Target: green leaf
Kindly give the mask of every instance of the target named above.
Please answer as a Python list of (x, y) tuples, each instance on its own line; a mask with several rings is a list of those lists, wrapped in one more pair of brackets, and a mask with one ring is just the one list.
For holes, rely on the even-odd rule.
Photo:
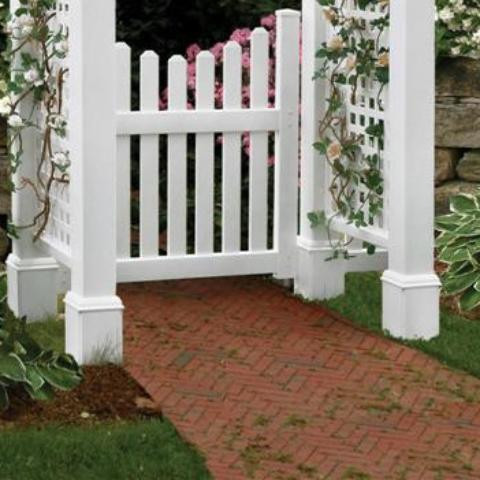
[(28, 384), (24, 384), (25, 391), (29, 394), (32, 399), (42, 401), (48, 401), (54, 398), (55, 393), (52, 387), (48, 383), (44, 383), (44, 384), (39, 390), (35, 390)]
[(443, 250), (439, 256), (439, 260), (446, 263), (454, 263), (463, 261), (467, 261), (471, 258), (467, 249), (460, 249), (453, 247), (447, 248)]
[(442, 231), (453, 231), (461, 225), (462, 221), (465, 217), (461, 215), (457, 214), (452, 214), (444, 216), (436, 218), (436, 226), (437, 230)]
[(18, 356), (12, 353), (6, 354), (2, 352), (0, 355), (0, 376), (14, 381), (21, 382), (26, 381), (26, 369), (22, 362)]
[(327, 222), (326, 216), (325, 212), (321, 211), (323, 212), (311, 212), (308, 214), (308, 218), (311, 224), (311, 228), (316, 228), (325, 227)]
[(80, 384), (82, 379), (74, 373), (60, 368), (51, 367), (47, 367), (40, 365), (37, 366), (37, 370), (44, 379), (47, 382), (53, 387), (58, 389), (67, 391), (72, 389), (76, 387)]
[(480, 280), (480, 272), (474, 272), (462, 275), (447, 275), (444, 281), (444, 288), (445, 292), (449, 295), (455, 295), (460, 293), (466, 290), (471, 287)]
[(462, 311), (468, 312), (480, 306), (480, 292), (474, 288), (471, 288), (465, 292), (462, 296), (459, 301), (459, 305)]
[(28, 383), (32, 388), (35, 391), (40, 390), (43, 386), (45, 382), (43, 378), (37, 370), (34, 365), (27, 365), (26, 368), (26, 378)]
[(452, 198), (450, 202), (450, 208), (452, 212), (457, 213), (467, 213), (471, 211), (474, 211), (479, 209), (476, 199), (473, 195), (464, 194), (460, 194)]

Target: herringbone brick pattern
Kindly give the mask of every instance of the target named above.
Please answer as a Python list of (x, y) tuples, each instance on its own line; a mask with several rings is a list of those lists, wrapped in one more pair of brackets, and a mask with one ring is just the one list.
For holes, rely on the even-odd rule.
[(280, 288), (258, 278), (231, 279), (172, 282), (123, 286), (120, 293), (126, 304), (126, 345), (127, 367), (158, 401), (184, 437), (193, 443), (206, 455), (209, 468), (217, 480), (264, 479), (272, 480), (339, 479), (421, 480), (480, 479), (480, 381), (449, 369), (420, 353), (364, 331), (336, 318), (320, 307), (303, 303)]

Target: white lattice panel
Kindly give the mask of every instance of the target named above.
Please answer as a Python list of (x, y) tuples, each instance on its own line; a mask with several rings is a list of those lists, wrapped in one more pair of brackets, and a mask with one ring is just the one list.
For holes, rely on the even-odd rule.
[[(70, 256), (70, 243), (71, 239), (70, 218), (70, 203), (69, 186), (68, 182), (59, 182), (54, 182), (50, 192), (51, 209), (48, 224), (42, 238), (49, 246), (63, 255)], [(57, 31), (61, 30), (63, 34), (68, 37), (69, 6), (69, 1), (57, 1), (56, 15), (52, 20), (51, 26)], [(67, 125), (67, 133), (65, 138), (60, 138), (54, 134), (52, 140), (52, 153), (63, 152), (69, 152), (69, 134)], [(62, 103), (61, 113), (68, 123), (69, 109), (68, 72), (64, 76), (65, 81), (63, 86)], [(68, 68), (68, 54), (66, 59), (56, 59), (53, 66), (53, 71), (58, 72), (59, 70)], [(50, 175), (50, 166), (45, 162), (42, 169), (42, 177), (45, 183)], [(41, 111), (39, 114), (40, 125), (45, 124), (46, 111)], [(42, 135), (39, 135), (39, 144), (37, 150), (39, 156), (38, 161), (40, 161), (40, 157), (42, 150)]]
[[(365, 76), (360, 80), (356, 90), (356, 94), (352, 96), (353, 86), (347, 85), (342, 87), (346, 110), (347, 129), (353, 135), (363, 137), (361, 151), (357, 160), (361, 167), (364, 158), (370, 155), (379, 154), (381, 161), (380, 165), (384, 182), (384, 213), (388, 209), (386, 192), (388, 187), (387, 180), (388, 162), (386, 156), (386, 145), (379, 145), (378, 139), (364, 134), (369, 125), (383, 124), (386, 128), (387, 111), (388, 87), (383, 88), (375, 78)], [(370, 22), (381, 18), (385, 16), (385, 9), (377, 4), (364, 10), (359, 8), (357, 0), (336, 0), (336, 6), (344, 10), (347, 16), (359, 20), (364, 29), (361, 34), (357, 33), (357, 41), (361, 38), (371, 40), (375, 43), (377, 55), (382, 49), (388, 49), (389, 45), (388, 29), (379, 35), (379, 29), (373, 29)], [(357, 206), (361, 206), (367, 192), (365, 188), (361, 186), (355, 186), (355, 200)], [(387, 216), (383, 214), (375, 219), (373, 227), (388, 230)], [(328, 34), (330, 38), (337, 34), (336, 28), (330, 27)], [(365, 207), (365, 218), (368, 219), (368, 207)]]

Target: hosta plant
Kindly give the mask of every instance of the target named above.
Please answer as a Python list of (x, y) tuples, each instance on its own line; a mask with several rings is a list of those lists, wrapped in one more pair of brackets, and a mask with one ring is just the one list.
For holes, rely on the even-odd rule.
[(447, 266), (443, 279), (444, 291), (447, 296), (458, 296), (460, 308), (464, 311), (470, 311), (480, 306), (480, 189), (477, 195), (461, 194), (452, 198), (450, 207), (451, 213), (437, 219), (437, 229), (439, 233), (437, 244), (439, 260)]
[(4, 274), (0, 279), (0, 411), (5, 410), (9, 407), (11, 393), (25, 390), (32, 399), (41, 400), (48, 400), (52, 398), (56, 390), (70, 390), (79, 385), (83, 377), (81, 369), (70, 355), (58, 353), (50, 350), (44, 350), (28, 333), (26, 329), (26, 319), (16, 319), (6, 306), (6, 278)]

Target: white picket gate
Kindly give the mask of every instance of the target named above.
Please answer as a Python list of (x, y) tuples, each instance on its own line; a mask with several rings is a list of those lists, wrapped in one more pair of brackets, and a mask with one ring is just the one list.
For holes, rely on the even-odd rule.
[[(223, 109), (215, 109), (215, 58), (209, 51), (201, 52), (196, 59), (196, 105), (194, 110), (187, 109), (187, 61), (182, 56), (173, 56), (168, 63), (169, 106), (167, 111), (159, 111), (159, 58), (153, 51), (145, 52), (140, 58), (140, 111), (130, 111), (131, 85), (131, 52), (126, 44), (117, 44), (117, 75), (118, 195), (118, 278), (120, 282), (145, 281), (199, 277), (273, 273), (279, 278), (291, 278), (294, 272), (297, 229), (299, 62), (300, 14), (293, 11), (280, 11), (278, 15), (276, 86), (276, 108), (269, 108), (268, 97), (270, 68), (268, 32), (262, 28), (255, 29), (251, 38), (251, 85), (245, 85), (241, 45), (232, 41), (225, 46), (223, 64)], [(130, 137), (140, 135), (140, 254), (138, 258), (131, 258), (131, 219), (131, 152)], [(195, 201), (194, 252), (189, 254), (187, 240), (189, 232), (187, 222), (187, 134), (195, 134)], [(251, 143), (249, 159), (249, 248), (244, 252), (241, 247), (241, 233), (242, 138), (250, 134)], [(167, 256), (159, 255), (159, 164), (164, 160), (167, 164)], [(216, 252), (214, 244), (215, 208), (215, 143), (219, 137), (222, 143), (221, 251)], [(275, 192), (268, 192), (269, 136), (273, 132), (275, 136)], [(269, 193), (275, 197), (274, 248), (268, 248)], [(159, 158), (159, 135), (167, 135), (167, 158)], [(250, 108), (242, 108), (242, 91), (250, 87), (251, 103)]]
[[(306, 215), (320, 209), (334, 216), (327, 187), (330, 174), (324, 160), (312, 147), (318, 136), (318, 123), (326, 107), (327, 84), (312, 79), (320, 63), (314, 54), (332, 33), (316, 0), (303, 0), (302, 47), (301, 185), (298, 189), (300, 14), (291, 10), (278, 11), (276, 60), (276, 107), (268, 107), (268, 35), (262, 28), (254, 31), (251, 42), (251, 106), (242, 108), (242, 54), (240, 46), (232, 41), (225, 47), (223, 67), (224, 98), (221, 110), (214, 105), (215, 63), (210, 52), (203, 52), (197, 57), (195, 109), (187, 107), (187, 67), (185, 59), (176, 55), (168, 61), (169, 110), (159, 110), (159, 57), (152, 51), (145, 52), (140, 59), (140, 111), (131, 111), (131, 53), (127, 44), (115, 44), (115, 0), (58, 0), (59, 20), (69, 31), (68, 140), (71, 162), (69, 185), (59, 185), (52, 193), (53, 211), (47, 231), (39, 243), (33, 244), (30, 232), (14, 242), (14, 250), (8, 262), (10, 305), (17, 314), (36, 320), (56, 310), (59, 263), (71, 272), (70, 290), (66, 298), (67, 350), (85, 364), (101, 350), (117, 360), (122, 356), (122, 300), (116, 296), (116, 283), (249, 274), (272, 274), (281, 280), (294, 278), (296, 292), (309, 299), (325, 299), (343, 293), (345, 273), (353, 270), (384, 270), (384, 327), (397, 337), (430, 338), (439, 333), (439, 282), (433, 268), (434, 0), (391, 0), (391, 29), (381, 42), (390, 46), (391, 78), (389, 91), (383, 92), (382, 107), (370, 94), (370, 82), (363, 83), (360, 102), (347, 106), (352, 133), (363, 123), (384, 121), (387, 140), (382, 168), (386, 184), (384, 216), (373, 225), (359, 229), (336, 216), (332, 226), (339, 235), (347, 234), (357, 239), (356, 257), (349, 261), (325, 262), (332, 252), (325, 231), (312, 229)], [(132, 256), (131, 182), (133, 141), (139, 137), (139, 253)], [(20, 225), (31, 218), (36, 206), (32, 193), (24, 189), (13, 194), (13, 220)], [(248, 249), (241, 249), (242, 181), (249, 182), (248, 221)], [(189, 226), (187, 212), (190, 189), (186, 173), (191, 151), (195, 162), (194, 226)], [(221, 138), (221, 205), (216, 205), (215, 189), (216, 141)], [(275, 134), (274, 189), (268, 190), (267, 167), (270, 137)], [(242, 137), (250, 134), (248, 180), (242, 176)], [(378, 10), (360, 11), (355, 0), (342, 1), (355, 17), (376, 16)], [(167, 215), (166, 253), (160, 252), (160, 213)], [(24, 138), (25, 158), (36, 158), (35, 135)], [(360, 245), (365, 240), (381, 248), (375, 257), (367, 257)], [(214, 228), (220, 206), (221, 248), (216, 248)], [(32, 162), (24, 162), (17, 175), (30, 176), (37, 166)], [(273, 232), (269, 231), (269, 196), (274, 195)], [(166, 205), (160, 203), (159, 185), (163, 179), (167, 182)], [(32, 107), (27, 98), (21, 107), (26, 111)], [(366, 141), (366, 151), (377, 146)], [(164, 138), (168, 148), (160, 148)], [(188, 245), (193, 232), (194, 245)]]

